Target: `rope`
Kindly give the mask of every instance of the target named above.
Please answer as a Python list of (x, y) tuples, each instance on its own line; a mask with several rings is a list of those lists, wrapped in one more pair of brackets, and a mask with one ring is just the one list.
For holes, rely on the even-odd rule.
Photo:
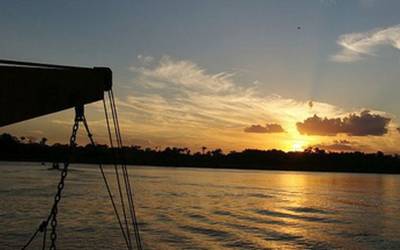
[(40, 228), (39, 230), (40, 226), (33, 234), (29, 240), (27, 242), (22, 248), (22, 250), (26, 249), (34, 239), (36, 236), (39, 231), (40, 233)]
[[(124, 197), (122, 191), (121, 184), (119, 176), (119, 172), (117, 164), (115, 163), (114, 165), (114, 169), (117, 181), (118, 189), (120, 197), (124, 219), (125, 224), (126, 228), (126, 232), (128, 236), (129, 246), (131, 246), (127, 248), (132, 249), (132, 246), (130, 232), (127, 219), (125, 206)], [(115, 153), (114, 146), (112, 136), (109, 119), (107, 106), (105, 101), (103, 98), (103, 103), (104, 107), (106, 122), (110, 146), (112, 150), (115, 162), (116, 160), (117, 160), (116, 151)]]
[[(128, 209), (135, 237), (136, 248), (139, 250), (143, 249), (138, 225), (135, 210), (133, 198), (133, 193), (128, 171), (125, 162), (122, 139), (114, 96), (111, 88), (108, 94), (113, 124), (117, 147), (115, 148), (114, 146), (108, 112), (106, 102), (104, 98), (103, 99), (107, 128), (110, 145), (116, 161), (114, 167), (122, 209), (125, 228), (120, 216), (108, 181), (104, 171), (103, 165), (99, 162), (99, 168), (109, 196), (115, 214), (124, 239), (128, 249), (133, 250), (130, 231), (130, 227), (128, 223), (127, 212), (126, 210)], [(58, 204), (61, 199), (61, 195), (64, 188), (64, 181), (67, 176), (70, 159), (64, 163), (64, 168), (62, 169), (60, 181), (57, 186), (57, 192), (54, 198), (54, 202), (47, 219), (43, 221), (27, 242), (22, 248), (24, 250), (31, 244), (40, 231), (43, 233), (42, 250), (46, 248), (47, 227), (50, 222), (51, 228), (50, 237), (51, 241), (50, 248), (52, 250), (56, 250), (57, 231), (56, 230), (58, 222), (57, 223)], [(91, 145), (96, 146), (92, 133), (91, 133), (84, 114), (84, 106), (77, 106), (75, 109), (76, 112), (75, 119), (69, 143), (70, 143), (70, 158), (76, 145), (76, 138), (79, 127), (79, 122), (83, 122), (84, 127), (87, 133)], [(120, 181), (120, 175), (117, 162), (117, 157), (120, 157), (121, 161), (121, 167), (123, 182), (123, 185)], [(128, 204), (128, 208), (125, 205), (125, 200), (122, 185), (125, 187), (125, 192)], [(0, 64), (5, 62), (5, 60), (0, 60)]]
[[(100, 171), (103, 179), (106, 186), (107, 191), (111, 202), (113, 207), (114, 212), (116, 216), (122, 233), (126, 243), (128, 249), (131, 249), (130, 241), (129, 238), (130, 236), (125, 234), (124, 228), (117, 208), (113, 197), (112, 192), (105, 174), (102, 164), (99, 164)], [(93, 136), (90, 131), (85, 118), (84, 118), (83, 122), (88, 136), (91, 144), (94, 146), (96, 145), (93, 139)]]
[(126, 191), (129, 203), (129, 207), (131, 218), (133, 228), (134, 228), (136, 244), (137, 249), (142, 249), (142, 245), (135, 211), (133, 199), (133, 195), (129, 176), (125, 162), (123, 151), (123, 147), (122, 138), (120, 130), (118, 117), (113, 90), (111, 89), (108, 93), (109, 98), (110, 102), (111, 110), (114, 126), (115, 133), (117, 140), (117, 144), (118, 148), (121, 153), (122, 157), (122, 168), (123, 172)]
[(43, 232), (44, 230), (43, 234), (42, 249), (43, 250), (45, 250), (46, 244), (47, 229), (47, 223), (44, 225)]

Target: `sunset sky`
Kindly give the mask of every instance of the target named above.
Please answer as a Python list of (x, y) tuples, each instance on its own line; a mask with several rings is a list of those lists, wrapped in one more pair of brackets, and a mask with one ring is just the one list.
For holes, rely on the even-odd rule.
[[(380, 150), (390, 153), (400, 153), (400, 15), (400, 1), (353, 0), (275, 1), (205, 1), (161, 1), (1, 1), (0, 6), (0, 58), (41, 62), (88, 66), (108, 66), (113, 70), (115, 91), (125, 143), (151, 147), (179, 146), (198, 151), (204, 146), (210, 148), (221, 148), (225, 151), (253, 148), (262, 149), (302, 150), (310, 145), (335, 151), (349, 151), (358, 150), (372, 152)], [(1, 128), (0, 131), (35, 138), (48, 137), (49, 143), (67, 142), (74, 113), (70, 110)], [(87, 118), (98, 142), (106, 143), (104, 116), (101, 102), (88, 105)]]

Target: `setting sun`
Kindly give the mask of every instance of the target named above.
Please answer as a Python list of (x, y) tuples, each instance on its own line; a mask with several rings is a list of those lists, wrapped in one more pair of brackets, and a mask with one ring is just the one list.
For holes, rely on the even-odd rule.
[(292, 146), (291, 150), (294, 151), (303, 151), (304, 147), (304, 143), (302, 142), (294, 142), (292, 145)]

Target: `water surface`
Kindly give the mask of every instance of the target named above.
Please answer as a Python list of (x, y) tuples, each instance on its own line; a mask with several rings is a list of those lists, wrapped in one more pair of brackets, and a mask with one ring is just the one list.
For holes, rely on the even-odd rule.
[[(227, 170), (182, 168), (139, 167), (128, 167), (135, 186), (135, 199), (142, 237), (146, 249), (345, 249), (400, 249), (400, 176), (392, 175), (326, 173), (271, 171)], [(125, 249), (97, 166), (74, 164), (68, 176), (65, 191), (59, 210), (59, 224), (58, 243), (59, 249)], [(47, 214), (52, 202), (59, 176), (59, 171), (51, 171), (37, 163), (17, 163), (1, 162), (0, 167), (0, 249), (19, 249)], [(105, 168), (111, 179), (113, 171), (109, 165)], [(32, 249), (37, 249), (41, 240), (36, 241)]]

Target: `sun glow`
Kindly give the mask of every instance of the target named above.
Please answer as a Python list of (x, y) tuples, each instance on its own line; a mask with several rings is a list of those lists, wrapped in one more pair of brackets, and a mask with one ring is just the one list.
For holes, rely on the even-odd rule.
[(304, 142), (301, 142), (297, 141), (292, 144), (292, 149), (290, 150), (295, 151), (303, 151), (304, 149)]

